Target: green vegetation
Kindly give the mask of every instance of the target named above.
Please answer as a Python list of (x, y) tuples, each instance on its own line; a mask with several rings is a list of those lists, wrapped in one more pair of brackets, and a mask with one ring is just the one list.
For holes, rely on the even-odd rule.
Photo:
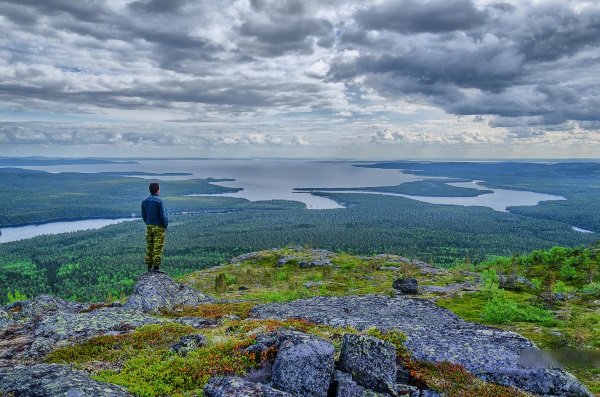
[[(214, 180), (166, 181), (160, 182), (171, 216), (163, 268), (172, 276), (218, 298), (244, 302), (208, 305), (165, 313), (164, 317), (192, 316), (219, 318), (232, 313), (244, 320), (256, 302), (291, 300), (310, 296), (378, 293), (393, 296), (392, 281), (402, 276), (417, 276), (419, 284), (450, 288), (445, 292), (432, 292), (423, 296), (467, 319), (519, 332), (544, 349), (600, 349), (600, 270), (596, 235), (572, 231), (572, 225), (600, 232), (599, 164), (439, 163), (385, 163), (376, 167), (419, 170), (410, 172), (430, 176), (484, 180), (490, 188), (520, 189), (565, 196), (567, 201), (545, 202), (533, 207), (515, 207), (505, 214), (487, 208), (434, 205), (397, 197), (332, 192), (320, 193), (349, 207), (341, 210), (307, 210), (302, 203), (286, 201), (250, 202), (237, 198), (185, 196), (194, 193), (218, 193), (230, 190), (209, 183)], [(175, 325), (149, 326), (126, 336), (100, 338), (53, 352), (48, 359), (53, 362), (71, 362), (94, 373), (97, 378), (126, 385), (139, 396), (168, 395), (194, 395), (212, 373), (241, 374), (259, 365), (262, 358), (244, 356), (240, 350), (252, 343), (255, 331), (290, 326), (327, 337), (338, 347), (341, 330), (320, 328), (304, 322), (224, 322), (221, 327), (198, 331)], [(41, 237), (0, 245), (0, 304), (46, 293), (70, 299), (110, 302), (130, 295), (137, 277), (144, 271), (144, 226), (141, 221), (124, 223), (95, 230)], [(7, 210), (0, 215), (1, 226), (93, 217), (127, 217), (139, 211), (139, 204), (147, 191), (148, 180), (107, 174), (52, 174), (28, 170), (0, 169), (4, 189), (0, 194)], [(413, 362), (402, 356), (414, 375), (429, 386), (450, 395), (512, 396), (517, 394), (477, 380), (461, 368), (447, 363), (430, 364)], [(447, 185), (448, 180), (432, 180), (381, 188), (408, 194), (458, 196), (486, 193)], [(209, 339), (209, 345), (182, 358), (167, 349), (180, 334), (203, 332)], [(330, 258), (333, 265), (300, 269), (300, 262), (312, 258), (312, 251), (287, 248), (289, 244), (328, 249), (337, 253)], [(575, 366), (569, 369), (600, 397), (600, 369)], [(423, 260), (449, 269), (439, 274), (425, 273), (394, 255)], [(401, 347), (402, 334), (368, 331)], [(227, 263), (233, 256), (254, 251), (260, 251), (240, 263)], [(288, 255), (295, 258), (278, 267), (277, 262)], [(472, 272), (482, 273), (480, 281)], [(372, 256), (383, 252), (392, 256)]]
[[(465, 319), (494, 325), (523, 334), (544, 349), (600, 350), (600, 317), (597, 304), (600, 291), (587, 291), (575, 285), (588, 285), (577, 279), (588, 280), (588, 275), (581, 269), (598, 268), (598, 248), (555, 248), (536, 251), (521, 257), (496, 257), (476, 265), (466, 261), (451, 269), (435, 272), (424, 271), (396, 256), (359, 257), (347, 254), (329, 254), (330, 266), (301, 267), (302, 263), (321, 259), (325, 253), (308, 248), (290, 247), (256, 252), (238, 261), (184, 275), (179, 280), (226, 302), (195, 307), (184, 307), (162, 314), (168, 318), (191, 316), (221, 319), (219, 327), (197, 330), (174, 324), (146, 326), (129, 335), (99, 337), (84, 343), (56, 350), (48, 356), (47, 362), (70, 363), (93, 372), (95, 378), (124, 385), (139, 396), (157, 396), (161, 395), (190, 396), (198, 392), (212, 374), (242, 374), (260, 367), (262, 360), (273, 360), (275, 350), (260, 357), (244, 354), (243, 349), (253, 343), (257, 332), (268, 332), (283, 327), (291, 327), (330, 339), (339, 350), (343, 333), (357, 333), (352, 329), (339, 329), (311, 324), (302, 320), (277, 321), (248, 319), (251, 307), (267, 300), (290, 300), (305, 296), (362, 294), (373, 293), (392, 295), (391, 281), (402, 276), (416, 277), (420, 285), (447, 287), (448, 291), (427, 293), (421, 297), (435, 300), (437, 304), (449, 308)], [(404, 346), (405, 335), (397, 331), (384, 332), (371, 328), (367, 334), (389, 341), (397, 347), (398, 359), (421, 384), (452, 396), (526, 396), (521, 392), (481, 381), (456, 364), (421, 362), (412, 358)], [(579, 275), (575, 279), (568, 273), (557, 273), (554, 283), (564, 282), (572, 295), (571, 300), (548, 300), (544, 284), (537, 287), (518, 281), (500, 283), (512, 273), (539, 275), (550, 269), (560, 269), (568, 261)], [(183, 334), (200, 333), (207, 336), (208, 345), (184, 356), (169, 351), (169, 347)], [(569, 369), (594, 392), (600, 395), (599, 381), (600, 371), (589, 367), (574, 367)], [(593, 273), (592, 283), (600, 282), (600, 273)], [(230, 321), (232, 314), (246, 321)], [(470, 291), (464, 291), (461, 285), (473, 285)], [(323, 283), (308, 287), (304, 283)]]

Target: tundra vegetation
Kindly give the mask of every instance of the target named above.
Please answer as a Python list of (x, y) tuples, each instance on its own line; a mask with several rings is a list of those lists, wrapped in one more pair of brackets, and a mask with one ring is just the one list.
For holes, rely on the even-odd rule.
[[(464, 260), (451, 269), (441, 269), (393, 255), (361, 256), (334, 253), (305, 247), (288, 247), (246, 254), (213, 268), (183, 275), (178, 281), (218, 298), (221, 303), (206, 304), (195, 307), (182, 307), (161, 315), (168, 318), (188, 316), (221, 319), (216, 327), (198, 330), (176, 324), (148, 325), (128, 335), (98, 337), (84, 343), (55, 350), (46, 358), (49, 363), (70, 363), (93, 372), (95, 378), (123, 385), (140, 396), (195, 395), (212, 375), (247, 374), (269, 365), (276, 352), (270, 351), (260, 356), (244, 353), (244, 349), (253, 344), (257, 333), (285, 327), (316, 334), (332, 341), (338, 352), (343, 333), (358, 333), (353, 329), (311, 324), (303, 320), (257, 320), (249, 318), (251, 308), (260, 302), (284, 301), (313, 296), (378, 294), (393, 295), (397, 293), (391, 286), (395, 279), (414, 276), (419, 282), (421, 298), (434, 300), (437, 304), (451, 309), (462, 318), (518, 332), (531, 339), (542, 349), (600, 350), (600, 290), (597, 248), (556, 248), (536, 251), (519, 257), (497, 257), (476, 265)], [(403, 345), (403, 334), (399, 332), (384, 333), (372, 328), (369, 334), (391, 341), (398, 349), (398, 361), (426, 386), (453, 396), (526, 396), (520, 392), (481, 381), (459, 366), (446, 363), (431, 364), (412, 359)], [(168, 349), (180, 336), (197, 332), (207, 337), (208, 344), (182, 357)], [(600, 369), (589, 366), (566, 366), (594, 393), (600, 396)], [(560, 272), (568, 263), (575, 271)]]

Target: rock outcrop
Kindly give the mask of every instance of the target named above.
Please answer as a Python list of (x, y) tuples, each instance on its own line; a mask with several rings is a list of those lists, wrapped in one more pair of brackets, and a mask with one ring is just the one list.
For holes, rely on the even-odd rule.
[(170, 350), (183, 356), (187, 355), (190, 352), (202, 347), (206, 346), (207, 342), (207, 338), (203, 335), (194, 334), (181, 337), (179, 341), (172, 346)]
[(212, 320), (193, 317), (185, 317), (169, 320), (146, 313), (172, 309), (178, 305), (195, 305), (215, 301), (213, 298), (177, 283), (169, 275), (158, 273), (145, 273), (140, 278), (135, 292), (124, 307), (105, 307), (101, 304), (84, 304), (46, 295), (42, 295), (30, 300), (15, 302), (0, 308), (0, 367), (11, 367), (21, 363), (35, 363), (40, 361), (47, 353), (56, 348), (82, 342), (99, 335), (116, 335), (128, 333), (147, 324), (160, 324), (170, 321), (198, 328), (204, 328), (216, 324), (218, 320)]
[(316, 323), (337, 326), (351, 326), (360, 330), (376, 327), (383, 331), (397, 329), (407, 334), (406, 346), (416, 358), (433, 362), (445, 360), (461, 364), (469, 371), (485, 380), (507, 386), (513, 386), (536, 394), (569, 397), (594, 397), (574, 376), (559, 368), (525, 368), (520, 362), (521, 352), (528, 350), (538, 350), (533, 342), (515, 333), (475, 323), (466, 322), (448, 310), (425, 300), (405, 297), (393, 298), (374, 295), (362, 296), (332, 297), (318, 297), (282, 303), (272, 303), (256, 306), (252, 310), (256, 317), (281, 319), (292, 318), (303, 318)]
[(140, 276), (133, 293), (129, 298), (124, 307), (149, 313), (158, 313), (162, 310), (170, 311), (179, 306), (196, 306), (200, 304), (217, 302), (215, 299), (196, 290), (178, 283), (166, 274), (155, 272), (147, 272)]

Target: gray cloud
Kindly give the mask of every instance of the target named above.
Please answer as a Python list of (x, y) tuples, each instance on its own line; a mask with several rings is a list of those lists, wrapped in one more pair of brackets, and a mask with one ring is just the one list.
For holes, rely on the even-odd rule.
[[(193, 138), (197, 131), (173, 132), (173, 138), (147, 127), (112, 135), (108, 127), (83, 128), (101, 141), (135, 145), (184, 142), (243, 145), (289, 143), (303, 146), (317, 142), (311, 134), (341, 136), (339, 131), (352, 131), (360, 142), (456, 142), (477, 144), (486, 140), (474, 132), (463, 142), (458, 132), (446, 141), (430, 132), (418, 138), (381, 124), (381, 120), (417, 120), (402, 109), (414, 106), (415, 112), (431, 112), (431, 108), (479, 122), (476, 127), (505, 130), (515, 139), (598, 130), (600, 101), (600, 5), (578, 0), (530, 2), (525, 0), (498, 2), (482, 0), (387, 0), (367, 4), (356, 0), (336, 0), (326, 3), (314, 0), (261, 0), (216, 2), (184, 0), (134, 0), (127, 2), (51, 0), (7, 0), (0, 2), (0, 113), (23, 121), (34, 111), (52, 121), (75, 114), (97, 122), (125, 110), (138, 122), (146, 117), (186, 123), (207, 122), (220, 133), (204, 141)], [(13, 125), (2, 130), (4, 142), (61, 142), (86, 140), (65, 126), (45, 129), (25, 123), (21, 131)], [(267, 131), (270, 127), (286, 133), (285, 137)]]
[(150, 14), (167, 14), (180, 13), (189, 2), (191, 1), (187, 0), (171, 0), (167, 1), (157, 0), (138, 0), (130, 3), (126, 6), (132, 11), (135, 12), (140, 12)]
[[(364, 81), (365, 85), (390, 98), (406, 95), (419, 96), (451, 113), (461, 115), (497, 115), (503, 117), (518, 117), (540, 116), (541, 125), (561, 124), (568, 120), (586, 120), (599, 118), (592, 105), (599, 101), (598, 65), (596, 56), (600, 42), (600, 6), (589, 6), (584, 10), (575, 10), (570, 3), (549, 1), (533, 5), (524, 2), (515, 4), (495, 3), (479, 10), (470, 0), (454, 1), (430, 1), (414, 4), (409, 1), (396, 2), (388, 1), (357, 12), (356, 20), (361, 26), (379, 33), (375, 36), (357, 28), (349, 29), (343, 33), (341, 43), (358, 52), (358, 56), (350, 60), (343, 58), (333, 63), (328, 76), (333, 81)], [(377, 42), (388, 42), (387, 51), (372, 45), (374, 36)], [(577, 79), (564, 73), (577, 67)]]
[(328, 20), (311, 15), (310, 10), (301, 0), (274, 1), (252, 0), (252, 10), (243, 16), (243, 20), (238, 30), (242, 38), (241, 43), (245, 49), (262, 56), (274, 56), (281, 55), (287, 52), (312, 53), (316, 43), (327, 48), (333, 44), (333, 24)]
[(471, 0), (389, 0), (382, 3), (360, 11), (355, 16), (356, 21), (367, 29), (374, 30), (389, 30), (401, 33), (421, 33), (426, 32), (437, 33), (450, 32), (460, 30), (468, 30), (481, 25), (485, 22), (486, 14), (475, 7)]

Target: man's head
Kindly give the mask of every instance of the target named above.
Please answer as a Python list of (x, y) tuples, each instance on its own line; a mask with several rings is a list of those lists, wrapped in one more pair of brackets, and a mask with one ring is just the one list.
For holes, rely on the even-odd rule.
[(151, 194), (157, 194), (159, 192), (160, 188), (159, 183), (154, 182), (149, 185), (149, 189)]

